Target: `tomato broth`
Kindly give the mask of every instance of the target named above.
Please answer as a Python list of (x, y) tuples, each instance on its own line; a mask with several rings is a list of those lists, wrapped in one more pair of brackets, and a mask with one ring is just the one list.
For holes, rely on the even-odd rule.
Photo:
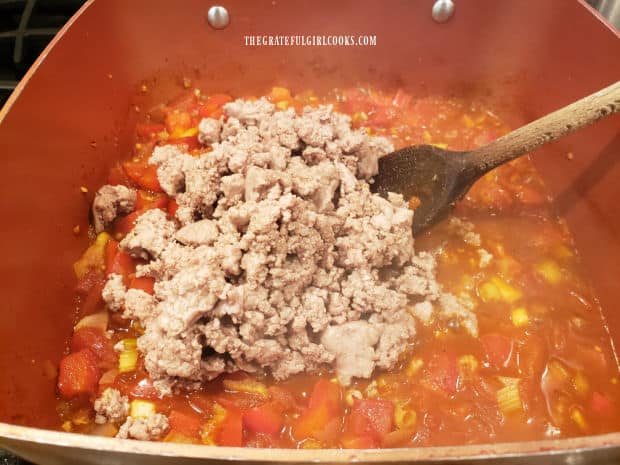
[[(171, 101), (155, 106), (136, 127), (133, 154), (110, 171), (108, 182), (139, 188), (136, 211), (118, 219), (104, 235), (99, 235), (76, 265), (78, 322), (60, 367), (58, 408), (61, 427), (67, 431), (114, 436), (118, 425), (95, 423), (92, 402), (106, 387), (115, 387), (133, 403), (142, 400), (168, 416), (169, 428), (163, 441), (237, 446), (300, 448), (364, 448), (434, 446), (560, 438), (603, 433), (620, 430), (618, 365), (597, 299), (582, 270), (579, 257), (565, 222), (556, 214), (542, 180), (527, 156), (491, 171), (478, 181), (447, 220), (416, 238), (415, 248), (437, 253), (438, 280), (446, 290), (470, 302), (478, 319), (479, 337), (474, 337), (449, 321), (418, 322), (416, 336), (403, 353), (398, 368), (343, 387), (327, 372), (320, 375), (298, 375), (279, 383), (268, 377), (234, 373), (160, 399), (134, 345), (143, 328), (105, 309), (100, 293), (107, 273), (123, 274), (130, 286), (153, 294), (153, 280), (134, 276), (137, 261), (118, 249), (118, 242), (130, 231), (137, 216), (149, 208), (162, 208), (174, 217), (176, 203), (161, 191), (154, 166), (146, 162), (155, 144), (182, 144), (194, 154), (209, 152), (197, 143), (197, 125), (202, 117), (223, 117), (222, 106), (234, 98), (225, 94), (209, 94), (191, 89)], [(330, 103), (337, 111), (351, 115), (353, 126), (391, 139), (397, 147), (427, 143), (460, 151), (475, 148), (509, 131), (492, 109), (479, 102), (450, 97), (415, 97), (402, 90), (388, 93), (365, 87), (338, 89), (323, 97), (309, 90), (293, 94), (286, 88), (274, 87), (267, 96), (280, 110)], [(416, 198), (409, 203), (415, 210)]]

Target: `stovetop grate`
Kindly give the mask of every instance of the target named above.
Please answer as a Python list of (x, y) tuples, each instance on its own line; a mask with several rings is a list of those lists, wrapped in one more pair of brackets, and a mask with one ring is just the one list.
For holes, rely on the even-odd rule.
[(18, 82), (55, 34), (77, 10), (83, 4), (85, 0), (0, 0), (0, 106), (4, 103)]

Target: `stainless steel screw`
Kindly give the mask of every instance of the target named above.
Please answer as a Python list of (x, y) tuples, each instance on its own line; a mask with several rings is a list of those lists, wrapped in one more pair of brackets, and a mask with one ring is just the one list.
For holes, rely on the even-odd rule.
[(227, 9), (222, 6), (212, 6), (208, 11), (207, 16), (208, 22), (213, 28), (218, 29), (222, 29), (228, 26), (230, 21), (230, 17)]
[(438, 23), (444, 23), (448, 21), (454, 14), (455, 6), (452, 0), (436, 0), (432, 8), (432, 18)]

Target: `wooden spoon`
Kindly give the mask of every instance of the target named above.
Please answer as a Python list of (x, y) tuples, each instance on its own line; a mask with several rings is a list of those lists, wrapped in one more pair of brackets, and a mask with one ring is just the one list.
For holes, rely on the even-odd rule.
[(414, 196), (419, 198), (421, 203), (415, 210), (413, 222), (413, 233), (417, 234), (443, 218), (453, 207), (456, 201), (462, 198), (476, 180), (492, 169), (587, 125), (591, 124), (620, 110), (620, 80), (610, 86), (530, 123), (478, 149), (460, 152), (441, 149), (430, 145), (408, 147), (386, 155), (379, 160), (379, 173), (374, 179), (373, 191), (385, 195), (389, 192), (402, 193), (406, 200)]

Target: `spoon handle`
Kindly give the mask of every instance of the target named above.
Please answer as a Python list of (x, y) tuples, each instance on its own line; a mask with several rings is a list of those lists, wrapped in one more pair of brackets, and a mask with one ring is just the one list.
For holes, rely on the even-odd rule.
[(603, 89), (517, 129), (488, 144), (469, 153), (470, 159), (481, 171), (485, 172), (501, 164), (532, 151), (540, 146), (557, 139), (578, 129), (591, 124), (614, 113), (620, 112), (620, 80)]

